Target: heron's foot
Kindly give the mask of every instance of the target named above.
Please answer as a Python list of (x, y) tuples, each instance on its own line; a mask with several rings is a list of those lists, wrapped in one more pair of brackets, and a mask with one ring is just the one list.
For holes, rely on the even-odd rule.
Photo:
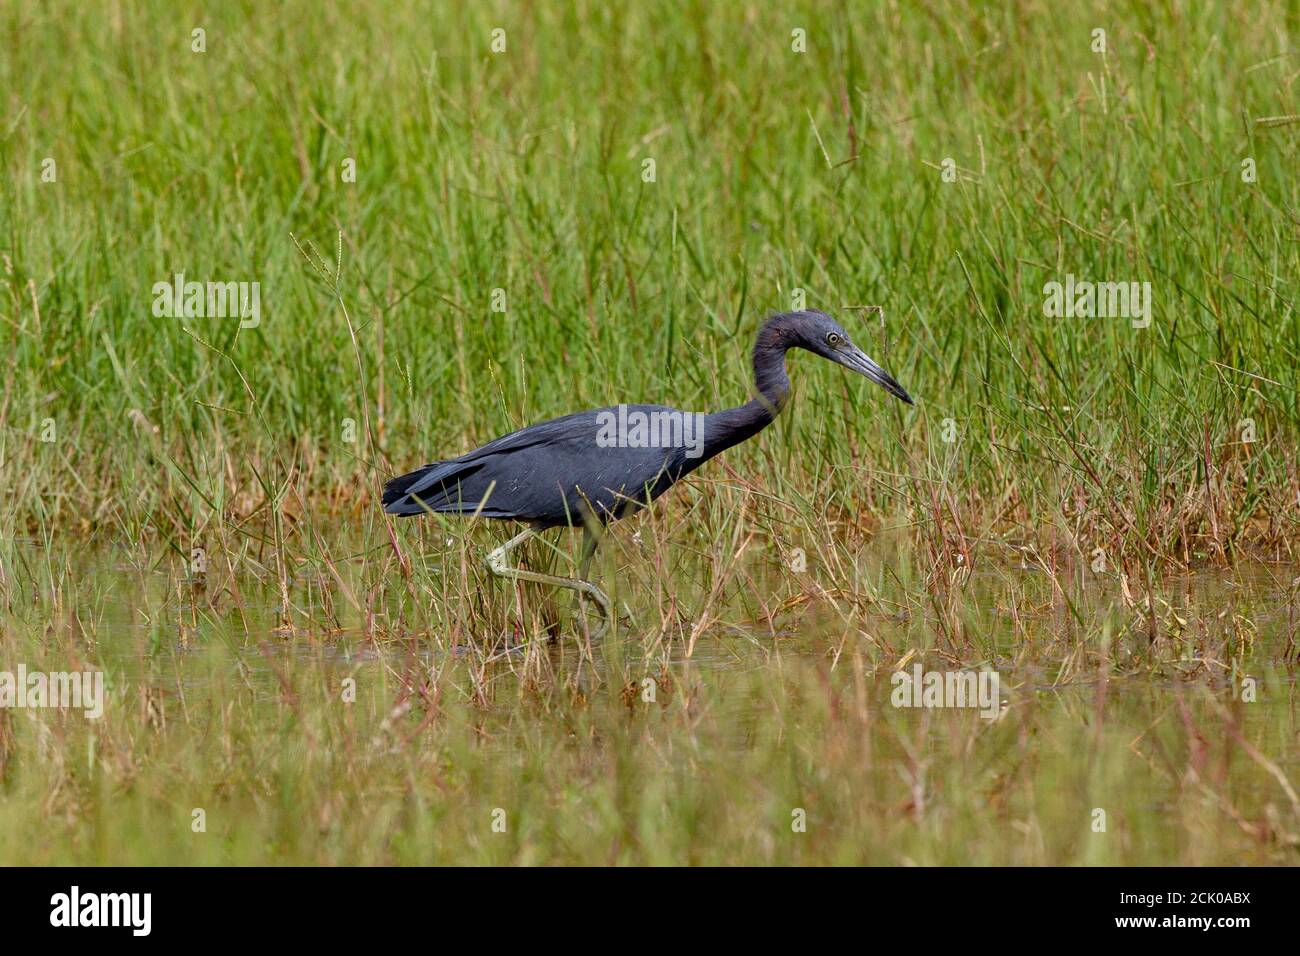
[[(629, 607), (625, 602), (620, 602), (617, 611), (617, 621), (625, 623), (634, 626), (636, 625), (635, 617)], [(587, 576), (585, 565), (578, 579), (594, 588), (598, 587), (593, 584)], [(607, 620), (614, 621), (615, 617), (609, 612), (608, 602), (605, 606)], [(603, 592), (599, 592), (607, 603), (608, 599)]]
[(598, 628), (592, 631), (590, 636), (594, 639), (602, 638), (611, 625), (615, 620), (609, 598), (598, 586), (585, 581), (576, 581), (580, 607), (584, 604), (584, 595), (589, 596), (600, 608), (602, 616), (602, 621)]
[(510, 551), (530, 538), (535, 532), (528, 530), (521, 533), (487, 554), (485, 560), (488, 569), (496, 576), (509, 580), (530, 582), (577, 591), (581, 600), (583, 595), (590, 597), (601, 608), (602, 622), (600, 627), (592, 633), (593, 638), (603, 636), (613, 618), (610, 600), (597, 586), (587, 581), (536, 572), (510, 566), (507, 562), (507, 556)]

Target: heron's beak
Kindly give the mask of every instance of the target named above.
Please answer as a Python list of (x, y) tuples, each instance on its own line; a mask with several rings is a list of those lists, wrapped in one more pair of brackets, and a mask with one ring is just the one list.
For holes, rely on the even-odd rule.
[(861, 374), (880, 385), (893, 395), (910, 405), (914, 404), (913, 400), (898, 382), (857, 347), (850, 345), (847, 349), (837, 352), (835, 358), (840, 364)]

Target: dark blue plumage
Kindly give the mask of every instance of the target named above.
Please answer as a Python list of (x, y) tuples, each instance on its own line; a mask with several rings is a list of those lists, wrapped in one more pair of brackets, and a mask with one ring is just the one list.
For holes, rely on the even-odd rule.
[[(387, 483), (383, 500), (388, 513), (411, 516), (428, 512), (475, 514), (488, 518), (520, 520), (541, 529), (582, 522), (588, 515), (604, 523), (645, 501), (648, 487), (651, 501), (702, 461), (687, 458), (684, 447), (602, 448), (598, 443), (601, 413), (618, 416), (618, 407), (580, 412), (537, 424), (499, 438), (459, 458), (431, 464)], [(662, 406), (627, 406), (627, 411), (672, 412)]]
[(497, 439), (458, 458), (433, 463), (387, 482), (382, 499), (386, 512), (397, 515), (416, 515), (431, 512), (470, 514), (525, 522), (537, 530), (585, 523), (591, 518), (603, 525), (647, 504), (712, 457), (757, 433), (774, 419), (784, 405), (790, 389), (784, 359), (789, 348), (803, 348), (866, 375), (909, 404), (911, 399), (898, 383), (851, 343), (843, 329), (824, 313), (812, 311), (773, 315), (759, 331), (753, 354), (757, 396), (742, 406), (707, 415), (692, 415), (689, 421), (702, 428), (702, 435), (672, 430), (658, 446), (634, 447), (636, 435), (620, 434), (625, 443), (609, 446), (610, 421), (631, 420), (634, 412), (663, 421), (684, 422), (683, 413), (658, 405), (635, 405), (585, 411), (533, 425)]

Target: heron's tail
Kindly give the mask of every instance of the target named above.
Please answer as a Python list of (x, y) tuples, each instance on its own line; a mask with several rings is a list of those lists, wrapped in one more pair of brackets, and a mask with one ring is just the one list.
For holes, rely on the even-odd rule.
[(403, 499), (407, 497), (413, 485), (435, 468), (444, 463), (436, 462), (392, 479), (385, 484), (382, 499), (385, 510), (391, 513), (402, 513), (393, 507)]
[(461, 481), (479, 470), (481, 464), (455, 460), (430, 463), (416, 470), (392, 479), (385, 484), (382, 501), (386, 513), (404, 516), (418, 515), (433, 512), (473, 512), (477, 506), (477, 501), (465, 500), (470, 489), (461, 488)]

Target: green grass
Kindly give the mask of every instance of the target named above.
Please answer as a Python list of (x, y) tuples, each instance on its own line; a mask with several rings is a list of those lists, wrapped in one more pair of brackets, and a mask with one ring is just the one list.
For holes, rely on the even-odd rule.
[[(1286, 5), (1243, 19), (1227, 4), (1192, 13), (1124, 5), (1065, 13), (1032, 3), (998, 13), (959, 4), (926, 14), (836, 4), (731, 10), (691, 4), (622, 10), (434, 4), (322, 10), (306, 3), (271, 19), (230, 3), (200, 17), (169, 4), (121, 4), (102, 10), (18, 2), (5, 14), (0, 228), (8, 357), (1, 417), (5, 466), (18, 476), (0, 514), (8, 532), (46, 525), (178, 535), (212, 509), (244, 516), (265, 502), (254, 465), (321, 506), (354, 502), (380, 479), (370, 461), (406, 467), (570, 409), (641, 398), (704, 410), (742, 402), (749, 387), (745, 358), (757, 321), (803, 289), (808, 305), (832, 311), (921, 400), (916, 412), (889, 405), (869, 384), (800, 362), (795, 413), (732, 463), (779, 496), (835, 466), (859, 472), (836, 488), (846, 505), (874, 512), (929, 510), (931, 489), (980, 528), (1057, 529), (1079, 521), (1096, 542), (1136, 556), (1192, 561), (1242, 544), (1294, 542), (1300, 324), (1294, 305), (1296, 179), (1288, 173), (1300, 124), (1260, 122), (1293, 112)], [(178, 271), (193, 279), (260, 281), (263, 324), (153, 318), (151, 286)], [(1151, 281), (1156, 305), (1150, 329), (1111, 319), (1046, 319), (1042, 286), (1069, 273), (1099, 281)], [(341, 290), (357, 325), (365, 391), (338, 305), (295, 249), (291, 232), (335, 263), (343, 231)], [(343, 441), (344, 418), (363, 423), (368, 408), (379, 447)], [(190, 52), (190, 31), (202, 21), (208, 52)], [(791, 52), (792, 28), (808, 30), (808, 53)], [(1091, 52), (1091, 29), (1106, 28), (1108, 53)], [(493, 27), (507, 29), (506, 53), (489, 52)], [(1253, 419), (1257, 441), (1243, 449), (1239, 422)], [(1255, 159), (1258, 182), (1241, 182), (1242, 157)], [(43, 158), (56, 160), (57, 183), (40, 182)], [(945, 157), (964, 170), (956, 183), (941, 180)], [(340, 181), (344, 159), (356, 159), (357, 183)], [(642, 182), (642, 160), (655, 160), (657, 182)], [(506, 312), (492, 312), (492, 290), (505, 290)], [(39, 441), (47, 417), (59, 438)], [(960, 440), (941, 440), (949, 417)]]
[[(1300, 318), (1297, 314), (1297, 12), (1288, 4), (1014, 4), (505, 4), (198, 5), (12, 1), (0, 14), (0, 660), (108, 669), (117, 707), (95, 728), (73, 715), (0, 712), (0, 859), (150, 862), (1292, 862), (1300, 822), (1275, 773), (1295, 778), (1294, 683), (1277, 676), (1267, 706), (1241, 709), (1230, 690), (1244, 673), (1281, 674), (1294, 649), (1293, 570), (1235, 596), (1180, 600), (1175, 572), (1294, 560), (1300, 539)], [(378, 513), (377, 490), (387, 475), (466, 450), (531, 421), (626, 400), (712, 411), (748, 398), (751, 337), (764, 315), (799, 303), (829, 312), (918, 399), (915, 409), (808, 355), (790, 359), (796, 398), (775, 427), (709, 465), (649, 514), (617, 528), (602, 555), (602, 577), (637, 616), (608, 646), (588, 647), (566, 599), (493, 585), (478, 557), (505, 529), (439, 519), (391, 524)], [(1073, 686), (1062, 700), (1018, 691), (1001, 722), (890, 711), (887, 674), (913, 651), (935, 668), (993, 663), (1016, 688)], [(154, 317), (154, 283), (186, 279), (261, 283), (261, 323)], [(1153, 322), (1046, 317), (1043, 287), (1066, 278), (1152, 283)], [(627, 708), (621, 689), (652, 674), (668, 674), (680, 691), (659, 709)], [(1112, 805), (1124, 839), (1089, 842), (1086, 813)], [(505, 840), (482, 828), (485, 813), (507, 804), (516, 821)], [(790, 840), (789, 808), (813, 803), (807, 840)], [(189, 809), (212, 806), (208, 842), (191, 841)], [(397, 717), (393, 750), (378, 725), (413, 695), (419, 705)], [(336, 682), (356, 670), (359, 702), (341, 707)], [(44, 819), (55, 821), (43, 850), (22, 841)], [(1091, 689), (1113, 675), (1124, 692), (1098, 704)], [(527, 560), (560, 568), (565, 559), (534, 546)]]

